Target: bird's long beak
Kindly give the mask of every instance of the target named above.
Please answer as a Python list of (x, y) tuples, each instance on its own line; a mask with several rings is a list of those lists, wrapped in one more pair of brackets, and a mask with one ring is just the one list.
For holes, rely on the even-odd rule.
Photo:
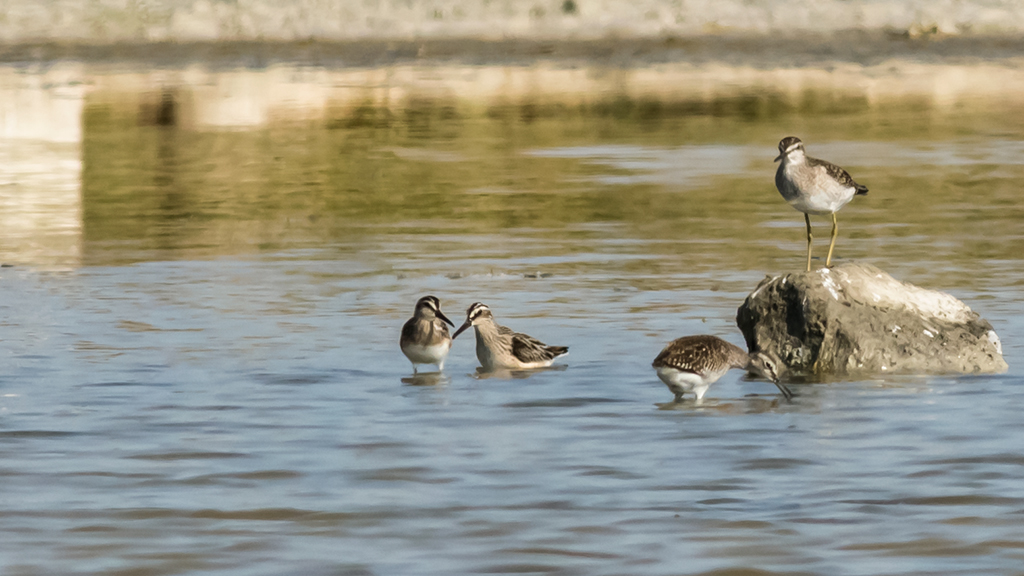
[(781, 382), (775, 381), (772, 382), (777, 386), (779, 390), (785, 398), (787, 400), (791, 400), (794, 394), (784, 385)]
[(448, 318), (439, 310), (436, 310), (435, 315), (451, 326), (454, 327), (454, 323)]
[(777, 162), (781, 160), (784, 156), (784, 153), (780, 153), (780, 155), (775, 158), (773, 162)]
[(462, 326), (461, 325), (457, 331), (453, 334), (452, 338), (453, 340), (458, 337), (459, 333), (460, 334), (472, 325), (472, 323), (471, 322), (467, 320)]

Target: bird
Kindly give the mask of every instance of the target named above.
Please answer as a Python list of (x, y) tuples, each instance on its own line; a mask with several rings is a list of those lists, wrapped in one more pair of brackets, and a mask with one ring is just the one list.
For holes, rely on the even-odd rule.
[(777, 362), (763, 352), (749, 353), (726, 341), (712, 335), (697, 335), (679, 338), (668, 344), (655, 359), (652, 364), (658, 376), (674, 394), (677, 402), (682, 400), (685, 393), (694, 391), (697, 400), (702, 399), (708, 388), (732, 368), (739, 368), (757, 373), (772, 381), (787, 400), (792, 399), (792, 392), (779, 381), (779, 367)]
[(417, 300), (413, 316), (403, 326), (400, 339), (401, 350), (413, 365), (414, 374), (417, 374), (417, 365), (426, 364), (435, 364), (439, 372), (443, 371), (444, 363), (453, 342), (445, 323), (454, 327), (454, 323), (441, 312), (439, 299), (429, 294)]
[(803, 143), (799, 138), (790, 136), (782, 139), (778, 146), (780, 153), (775, 162), (781, 161), (776, 173), (775, 180), (776, 187), (785, 200), (795, 209), (804, 213), (807, 232), (807, 271), (811, 272), (812, 234), (809, 215), (832, 214), (832, 233), (825, 267), (831, 267), (831, 260), (837, 236), (837, 226), (836, 213), (857, 195), (867, 195), (868, 188), (855, 182), (847, 171), (829, 162), (806, 155)]
[(568, 346), (549, 346), (530, 336), (512, 330), (496, 323), (489, 307), (482, 303), (478, 302), (471, 305), (467, 310), (467, 320), (453, 335), (453, 340), (472, 325), (476, 334), (476, 351), (477, 357), (484, 371), (493, 371), (497, 369), (526, 369), (548, 367), (558, 358), (568, 353)]

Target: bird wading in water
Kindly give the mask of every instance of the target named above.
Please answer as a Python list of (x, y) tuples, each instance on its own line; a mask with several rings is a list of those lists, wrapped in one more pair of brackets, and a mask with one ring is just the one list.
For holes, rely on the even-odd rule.
[(658, 376), (675, 395), (676, 401), (681, 401), (685, 393), (693, 392), (698, 400), (702, 399), (708, 388), (723, 376), (728, 370), (736, 368), (754, 372), (772, 381), (787, 400), (792, 398), (792, 392), (779, 381), (780, 370), (777, 362), (769, 356), (761, 352), (749, 353), (734, 345), (717, 337), (708, 335), (698, 335), (678, 338), (667, 345), (652, 363)]
[(428, 295), (421, 298), (417, 301), (413, 317), (408, 320), (403, 327), (400, 339), (401, 350), (413, 365), (414, 373), (417, 373), (417, 366), (424, 364), (435, 364), (439, 372), (443, 370), (444, 363), (452, 344), (447, 325), (455, 326), (440, 310), (440, 302), (436, 297)]
[(530, 336), (512, 330), (496, 323), (489, 307), (479, 302), (473, 304), (468, 308), (466, 322), (453, 334), (453, 339), (470, 327), (474, 328), (476, 336), (476, 354), (484, 371), (493, 371), (497, 369), (521, 369), (540, 368), (550, 366), (554, 360), (568, 353), (568, 346), (549, 346)]

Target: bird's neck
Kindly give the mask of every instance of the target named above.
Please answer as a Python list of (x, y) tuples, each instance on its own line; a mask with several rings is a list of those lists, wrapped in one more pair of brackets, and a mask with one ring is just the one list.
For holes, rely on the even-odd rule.
[(500, 340), (499, 335), (498, 325), (492, 321), (486, 321), (474, 325), (475, 334), (476, 334), (478, 342), (482, 342), (488, 344), (496, 342)]
[(730, 368), (734, 368), (750, 370), (751, 364), (753, 360), (753, 356), (749, 354), (744, 350), (738, 347), (731, 346), (729, 350), (728, 360), (727, 361)]
[(784, 161), (787, 165), (792, 166), (797, 166), (802, 165), (806, 163), (806, 156), (804, 152), (800, 151), (795, 151), (785, 156)]

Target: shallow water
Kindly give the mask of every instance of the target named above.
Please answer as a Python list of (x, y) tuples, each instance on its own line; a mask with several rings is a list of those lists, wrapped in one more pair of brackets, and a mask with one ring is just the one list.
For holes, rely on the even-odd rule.
[[(0, 373), (0, 537), (5, 574), (440, 574), (463, 573), (650, 574), (706, 573), (929, 574), (1019, 573), (1024, 557), (1023, 288), (1022, 121), (983, 107), (944, 114), (904, 107), (811, 114), (796, 111), (759, 115), (674, 111), (651, 115), (631, 108), (537, 117), (426, 106), (347, 123), (288, 123), (246, 128), (193, 130), (138, 121), (146, 115), (96, 94), (84, 96), (80, 142), (49, 145), (5, 141), (4, 205), (34, 216), (31, 225), (5, 227), (0, 327), (5, 370)], [(810, 153), (842, 163), (872, 191), (839, 213), (838, 259), (871, 262), (901, 279), (954, 293), (991, 322), (1001, 337), (1010, 372), (996, 376), (902, 377), (793, 385), (797, 399), (781, 403), (772, 385), (731, 372), (710, 390), (704, 402), (675, 404), (649, 365), (664, 344), (678, 336), (708, 332), (742, 344), (734, 319), (736, 307), (764, 275), (799, 270), (803, 263), (803, 218), (780, 200), (772, 182), (776, 141), (791, 132), (804, 138)], [(417, 298), (431, 292), (456, 323), (471, 302), (485, 301), (501, 323), (572, 350), (558, 369), (490, 378), (477, 374), (471, 333), (456, 341), (443, 376), (413, 375), (396, 342)], [(817, 255), (825, 254), (828, 223), (817, 219)], [(69, 190), (68, 201), (45, 201)]]

